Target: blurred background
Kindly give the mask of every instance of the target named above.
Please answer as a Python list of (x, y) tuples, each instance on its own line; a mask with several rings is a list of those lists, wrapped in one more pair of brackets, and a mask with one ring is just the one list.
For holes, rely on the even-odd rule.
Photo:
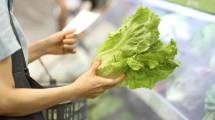
[[(213, 94), (214, 96), (209, 98), (213, 101), (209, 106), (215, 113), (214, 101), (215, 92), (207, 92), (215, 82), (215, 11), (215, 0), (125, 0), (14, 0), (14, 12), (22, 27), (25, 33), (29, 43), (43, 38), (62, 29), (66, 25), (82, 10), (86, 10), (100, 14), (99, 18), (77, 39), (77, 53), (73, 55), (63, 55), (54, 56), (50, 55), (44, 56), (39, 60), (34, 62), (29, 65), (31, 75), (41, 83), (45, 85), (50, 85), (50, 79), (55, 79), (59, 86), (71, 83), (89, 68), (91, 62), (97, 53), (97, 50), (106, 39), (109, 32), (116, 30), (120, 27), (124, 19), (134, 13), (140, 1), (143, 6), (149, 7), (153, 11), (161, 17), (161, 22), (159, 26), (160, 38), (165, 42), (169, 42), (170, 38), (174, 38), (177, 43), (178, 51), (176, 58), (181, 64), (168, 79), (159, 82), (153, 90), (142, 89), (131, 90), (125, 87), (116, 87), (108, 91), (96, 99), (91, 100), (87, 100), (88, 106), (86, 120), (202, 120), (207, 113), (207, 96)], [(206, 120), (215, 120), (212, 118)], [(43, 66), (47, 67), (47, 71)]]

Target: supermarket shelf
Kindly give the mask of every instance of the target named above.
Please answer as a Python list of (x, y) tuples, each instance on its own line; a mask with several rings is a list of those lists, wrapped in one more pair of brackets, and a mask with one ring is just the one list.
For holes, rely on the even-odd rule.
[[(204, 12), (197, 10), (184, 6), (173, 3), (167, 2), (169, 1), (159, 0), (140, 0), (139, 2), (141, 1), (144, 6), (151, 6), (165, 10), (166, 10), (178, 13), (183, 15), (192, 17), (198, 19), (209, 22), (214, 22), (215, 24), (215, 15), (214, 15)], [(133, 0), (136, 1), (137, 3), (137, 0)]]
[(134, 90), (134, 93), (138, 96), (148, 105), (163, 119), (166, 120), (190, 120), (184, 116), (184, 115), (168, 102), (161, 96), (155, 91), (151, 90), (143, 89), (136, 89), (138, 90)]

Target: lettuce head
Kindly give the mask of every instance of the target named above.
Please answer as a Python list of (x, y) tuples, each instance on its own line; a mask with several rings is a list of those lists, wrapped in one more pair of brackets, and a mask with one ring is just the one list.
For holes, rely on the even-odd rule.
[(172, 38), (169, 44), (165, 44), (159, 39), (159, 35), (158, 26), (160, 21), (159, 16), (155, 14), (148, 8), (144, 8), (140, 4), (136, 12), (136, 13), (126, 19), (121, 27), (116, 31), (110, 33), (107, 39), (103, 45), (99, 48), (97, 56), (101, 57), (102, 63), (97, 70), (97, 75), (107, 78), (115, 78), (122, 74), (122, 73), (126, 74), (125, 80), (120, 85), (129, 86), (131, 89), (144, 87), (152, 89), (158, 81), (166, 79), (169, 75), (171, 73), (180, 65), (175, 61), (174, 62), (174, 57), (177, 53), (176, 43)]

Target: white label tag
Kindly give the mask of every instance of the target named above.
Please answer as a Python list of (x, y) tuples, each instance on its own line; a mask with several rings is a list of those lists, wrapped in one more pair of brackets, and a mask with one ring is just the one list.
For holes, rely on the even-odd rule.
[(73, 29), (75, 29), (76, 30), (74, 34), (79, 34), (88, 28), (99, 16), (99, 15), (100, 14), (91, 12), (89, 11), (83, 10), (81, 11), (80, 11), (78, 15), (71, 21), (69, 23), (62, 31)]

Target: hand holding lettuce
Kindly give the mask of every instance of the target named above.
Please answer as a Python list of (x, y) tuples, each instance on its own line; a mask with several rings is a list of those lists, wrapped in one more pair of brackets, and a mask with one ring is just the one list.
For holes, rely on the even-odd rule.
[(158, 26), (160, 21), (159, 16), (156, 15), (151, 11), (147, 8), (143, 8), (140, 4), (135, 14), (131, 16), (126, 19), (121, 27), (116, 31), (110, 33), (105, 43), (99, 48), (97, 56), (101, 57), (103, 61), (99, 67), (97, 71), (97, 75), (108, 78), (114, 78), (118, 76), (123, 73), (127, 74), (126, 75), (126, 79), (120, 85), (128, 86), (133, 89), (143, 87), (149, 88), (153, 88), (158, 81), (162, 80), (167, 78), (169, 74), (173, 72), (175, 68), (180, 65), (174, 61), (174, 57), (177, 53), (176, 42), (172, 39), (170, 43), (166, 45), (159, 39), (159, 35)]

